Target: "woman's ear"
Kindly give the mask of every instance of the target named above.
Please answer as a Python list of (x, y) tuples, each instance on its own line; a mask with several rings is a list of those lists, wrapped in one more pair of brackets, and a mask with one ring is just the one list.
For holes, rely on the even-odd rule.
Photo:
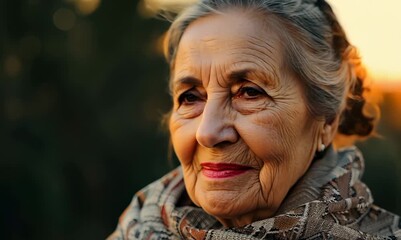
[(339, 120), (340, 118), (338, 114), (333, 120), (329, 122), (327, 121), (324, 123), (323, 128), (321, 134), (321, 144), (324, 144), (326, 147), (332, 143), (335, 136), (336, 136), (339, 124)]

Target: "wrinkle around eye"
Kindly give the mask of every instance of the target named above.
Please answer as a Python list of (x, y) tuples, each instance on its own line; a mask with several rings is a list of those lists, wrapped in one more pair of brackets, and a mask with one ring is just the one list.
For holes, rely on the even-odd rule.
[(204, 107), (204, 102), (202, 102), (198, 103), (189, 105), (183, 105), (179, 106), (177, 110), (176, 109), (177, 114), (184, 118), (194, 118), (202, 114)]
[(274, 103), (269, 97), (265, 96), (266, 97), (262, 97), (255, 99), (234, 98), (233, 97), (232, 103), (233, 107), (240, 113), (244, 115), (247, 115), (259, 112), (266, 110), (270, 109), (269, 108), (274, 106)]
[(192, 93), (191, 91), (187, 91), (182, 94), (178, 97), (178, 107), (177, 105), (176, 111), (181, 117), (186, 118), (193, 118), (199, 116), (203, 111), (206, 99), (205, 101), (202, 97), (203, 96), (199, 96), (198, 93)]

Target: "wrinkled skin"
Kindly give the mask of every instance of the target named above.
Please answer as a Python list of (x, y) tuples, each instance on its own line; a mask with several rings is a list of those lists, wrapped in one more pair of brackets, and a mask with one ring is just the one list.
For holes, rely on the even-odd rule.
[[(186, 29), (178, 47), (175, 64), (172, 69), (172, 86), (174, 105), (169, 125), (173, 146), (182, 166), (186, 188), (191, 200), (226, 226), (242, 226), (257, 220), (273, 216), (282, 202), (289, 190), (307, 170), (320, 143), (329, 144), (332, 137), (324, 121), (318, 121), (311, 117), (307, 109), (301, 82), (287, 71), (283, 60), (284, 44), (267, 22), (262, 22), (259, 17), (240, 10), (233, 9), (222, 14), (213, 14), (197, 20)], [(223, 178), (210, 178), (204, 174), (201, 164), (206, 162), (219, 163), (234, 163), (252, 168), (242, 174)]]

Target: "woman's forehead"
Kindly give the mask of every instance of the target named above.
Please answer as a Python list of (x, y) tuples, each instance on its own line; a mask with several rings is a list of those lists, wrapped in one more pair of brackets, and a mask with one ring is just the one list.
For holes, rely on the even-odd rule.
[(277, 71), (281, 66), (283, 55), (282, 45), (277, 34), (269, 29), (264, 22), (243, 12), (237, 11), (232, 11), (220, 14), (216, 14), (201, 18), (193, 22), (185, 31), (178, 47), (174, 71), (175, 78), (179, 75), (186, 75), (190, 74), (203, 75), (203, 71), (211, 71), (211, 69), (223, 69), (227, 72), (237, 71), (236, 66), (251, 68), (270, 75), (277, 75)]
[(211, 14), (196, 20), (190, 24), (184, 32), (180, 42), (179, 47), (184, 48), (196, 46), (197, 44), (202, 43), (202, 46), (207, 46), (214, 47), (215, 42), (227, 44), (246, 42), (253, 43), (257, 45), (261, 45), (265, 44), (270, 45), (269, 48), (273, 47), (272, 43), (279, 41), (279, 35), (272, 29), (280, 29), (276, 27), (273, 28), (273, 25), (278, 23), (273, 18), (271, 19), (275, 23), (269, 23), (261, 13), (253, 13), (239, 9), (235, 9), (221, 13)]

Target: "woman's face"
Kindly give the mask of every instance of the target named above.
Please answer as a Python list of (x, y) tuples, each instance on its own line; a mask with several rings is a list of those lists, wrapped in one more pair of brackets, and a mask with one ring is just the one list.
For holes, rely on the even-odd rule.
[(308, 113), (301, 83), (289, 73), (283, 61), (284, 45), (266, 20), (261, 22), (261, 18), (239, 10), (234, 10), (221, 14), (211, 15), (197, 20), (191, 24), (184, 33), (178, 48), (175, 65), (172, 71), (172, 80), (174, 104), (169, 126), (174, 149), (182, 165), (187, 192), (194, 203), (218, 219), (226, 226), (241, 226), (263, 218), (271, 217), (275, 213), (289, 190), (294, 184), (307, 170), (317, 148), (323, 123), (315, 120)]

